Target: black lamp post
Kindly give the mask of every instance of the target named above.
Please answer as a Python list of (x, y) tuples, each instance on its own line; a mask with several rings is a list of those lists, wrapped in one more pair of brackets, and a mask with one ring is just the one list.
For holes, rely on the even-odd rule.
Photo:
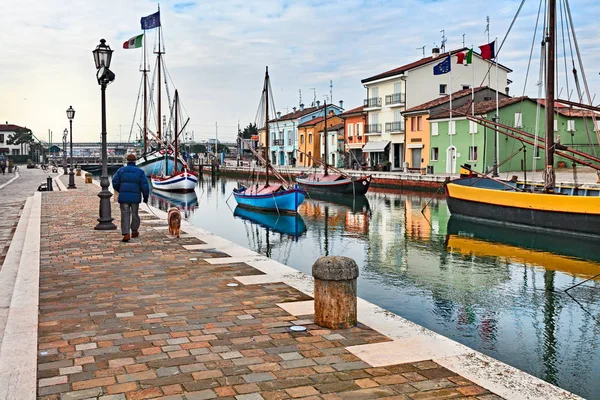
[(68, 131), (65, 127), (65, 129), (63, 133), (63, 165), (64, 175), (67, 175), (68, 173), (67, 169), (66, 150), (66, 146)]
[(74, 179), (74, 175), (73, 152), (72, 128), (72, 121), (75, 114), (75, 110), (70, 106), (66, 112), (69, 120), (70, 126), (70, 163), (69, 182), (68, 189), (76, 189), (76, 187)]
[(111, 216), (111, 207), (110, 200), (112, 193), (108, 190), (109, 184), (107, 168), (106, 113), (105, 91), (107, 85), (114, 81), (115, 75), (109, 69), (113, 52), (102, 38), (99, 44), (93, 52), (94, 59), (97, 70), (97, 79), (98, 83), (101, 87), (101, 119), (102, 159), (101, 190), (97, 196), (100, 198), (98, 223), (95, 228), (97, 230), (113, 230), (117, 228)]

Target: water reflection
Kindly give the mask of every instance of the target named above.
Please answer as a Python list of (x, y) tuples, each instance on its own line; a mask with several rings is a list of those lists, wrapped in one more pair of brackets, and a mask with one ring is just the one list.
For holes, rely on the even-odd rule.
[(234, 216), (261, 226), (272, 231), (289, 235), (296, 238), (306, 231), (306, 226), (303, 219), (300, 215), (289, 215), (283, 214), (279, 215), (275, 213), (270, 213), (254, 211), (237, 206), (234, 211)]
[(567, 237), (555, 237), (475, 224), (450, 218), (444, 198), (440, 196), (431, 199), (431, 193), (411, 193), (374, 190), (358, 200), (346, 198), (308, 198), (299, 209), (301, 223), (249, 215), (242, 216), (229, 195), (236, 184), (235, 180), (207, 178), (197, 188), (198, 205), (189, 212), (187, 219), (194, 224), (308, 274), (315, 259), (323, 255), (344, 255), (354, 258), (360, 267), (358, 287), (360, 296), (410, 320), (541, 378), (588, 398), (600, 398), (600, 381), (596, 380), (600, 365), (600, 282), (595, 278), (564, 293), (568, 288), (600, 273), (600, 248), (596, 243)]

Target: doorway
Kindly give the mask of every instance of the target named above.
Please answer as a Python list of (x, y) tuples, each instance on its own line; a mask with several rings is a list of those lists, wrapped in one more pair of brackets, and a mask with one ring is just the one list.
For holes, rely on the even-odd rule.
[(393, 144), (393, 167), (394, 169), (398, 169), (402, 167), (403, 159), (403, 147), (404, 147), (402, 143), (397, 143)]
[(414, 168), (419, 168), (421, 167), (422, 149), (420, 148), (413, 148), (412, 151), (412, 163), (411, 167)]
[(450, 146), (447, 150), (446, 167), (446, 173), (452, 173), (452, 174), (456, 173), (456, 149), (454, 146)]

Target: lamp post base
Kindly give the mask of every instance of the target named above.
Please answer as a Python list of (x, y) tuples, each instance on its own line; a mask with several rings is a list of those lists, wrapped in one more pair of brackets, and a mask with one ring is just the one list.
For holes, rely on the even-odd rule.
[(94, 230), (115, 230), (117, 229), (116, 225), (111, 221), (115, 220), (111, 217), (111, 209), (110, 198), (112, 197), (112, 193), (108, 189), (108, 184), (109, 184), (107, 176), (101, 176), (101, 184), (102, 190), (97, 194), (100, 199), (99, 206), (99, 218), (97, 219), (99, 223), (95, 226)]
[(68, 189), (76, 189), (76, 187), (74, 177), (75, 176), (73, 168), (71, 167), (69, 174), (69, 180)]

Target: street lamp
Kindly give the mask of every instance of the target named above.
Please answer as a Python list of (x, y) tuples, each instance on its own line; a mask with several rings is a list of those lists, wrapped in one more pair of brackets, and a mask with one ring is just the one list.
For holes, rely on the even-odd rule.
[(105, 91), (107, 85), (114, 81), (115, 75), (109, 69), (113, 52), (107, 44), (105, 40), (101, 39), (99, 44), (93, 52), (94, 59), (97, 72), (96, 76), (98, 83), (101, 87), (101, 120), (102, 156), (101, 191), (97, 194), (100, 199), (99, 206), (99, 214), (98, 223), (95, 227), (96, 230), (113, 230), (117, 228), (111, 216), (111, 207), (110, 200), (112, 193), (108, 190), (109, 184), (107, 167), (106, 112)]
[(66, 111), (69, 120), (70, 126), (70, 163), (69, 182), (68, 189), (76, 189), (76, 187), (74, 179), (74, 175), (73, 152), (72, 126), (72, 121), (75, 114), (75, 110), (70, 106)]
[(67, 169), (66, 150), (66, 146), (68, 131), (65, 127), (63, 134), (63, 163), (64, 175), (67, 175), (68, 173)]

